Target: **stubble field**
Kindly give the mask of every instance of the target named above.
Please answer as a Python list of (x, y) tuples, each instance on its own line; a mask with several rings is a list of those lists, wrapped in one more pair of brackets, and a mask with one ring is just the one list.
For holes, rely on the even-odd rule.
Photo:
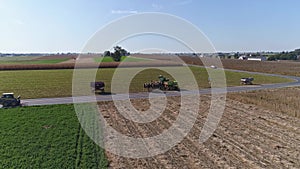
[[(207, 116), (210, 104), (210, 100), (209, 96), (202, 96), (202, 98), (199, 115), (194, 126), (188, 135), (177, 145), (170, 150), (162, 154), (150, 158), (134, 159), (118, 156), (106, 151), (110, 164), (110, 168), (193, 168), (197, 169), (202, 168), (300, 168), (299, 160), (300, 156), (299, 145), (300, 147), (300, 120), (296, 118), (250, 104), (246, 104), (230, 99), (227, 100), (225, 111), (221, 120), (214, 134), (204, 143), (199, 143), (199, 135)], [(99, 103), (99, 107), (109, 125), (121, 133), (133, 137), (142, 138), (154, 136), (161, 133), (169, 128), (174, 122), (178, 114), (180, 99), (177, 97), (168, 98), (168, 105), (164, 112), (159, 118), (152, 122), (144, 124), (132, 122), (119, 114), (112, 102), (103, 102)], [(132, 100), (133, 104), (141, 113), (149, 108), (149, 104), (147, 100)], [(187, 114), (186, 121), (190, 118)], [(122, 139), (118, 141), (122, 144)]]

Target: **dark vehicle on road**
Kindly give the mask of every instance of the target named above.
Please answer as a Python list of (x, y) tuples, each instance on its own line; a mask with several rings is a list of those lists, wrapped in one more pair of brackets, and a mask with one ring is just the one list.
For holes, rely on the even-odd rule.
[(247, 77), (249, 78), (241, 78), (240, 82), (241, 80), (241, 84), (248, 85), (252, 85), (253, 83), (251, 82), (255, 79), (251, 77)]
[(92, 82), (91, 81), (90, 86), (92, 90), (92, 92), (99, 93), (104, 93), (105, 89), (104, 90), (105, 86), (105, 83), (100, 81), (98, 82)]
[(14, 96), (14, 93), (3, 93), (0, 99), (0, 106), (1, 104), (3, 108), (14, 107), (22, 106), (21, 105), (20, 97), (19, 95), (16, 99)]

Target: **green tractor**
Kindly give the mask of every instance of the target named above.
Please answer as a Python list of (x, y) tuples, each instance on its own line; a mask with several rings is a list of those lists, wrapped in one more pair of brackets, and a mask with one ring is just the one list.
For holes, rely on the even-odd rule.
[(0, 99), (0, 106), (1, 104), (3, 108), (14, 107), (16, 107), (21, 106), (21, 102), (20, 97), (19, 95), (16, 99), (14, 96), (14, 93), (3, 93)]
[(144, 84), (144, 88), (148, 89), (148, 91), (150, 91), (154, 89), (159, 89), (163, 91), (180, 91), (180, 89), (178, 85), (178, 82), (176, 81), (171, 81), (167, 78), (161, 75), (159, 75), (159, 81), (151, 81), (150, 83), (146, 83)]

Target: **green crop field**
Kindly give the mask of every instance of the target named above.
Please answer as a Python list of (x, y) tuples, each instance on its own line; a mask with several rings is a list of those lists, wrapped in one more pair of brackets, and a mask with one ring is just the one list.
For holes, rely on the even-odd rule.
[[(69, 69), (70, 70), (33, 70), (11, 71), (0, 71), (0, 93), (7, 92), (13, 92), (17, 95), (21, 95), (21, 98), (30, 98), (57, 97), (72, 96), (72, 84), (73, 70)], [(259, 84), (288, 82), (292, 80), (282, 78), (257, 75), (252, 75), (245, 73), (230, 72), (226, 71), (227, 81), (227, 86), (236, 86), (240, 85), (240, 78), (250, 76), (255, 78), (254, 83)], [(152, 80), (158, 80), (157, 76), (161, 74), (171, 78), (171, 76), (158, 68), (152, 68), (139, 72), (132, 80), (130, 86), (130, 92), (137, 92), (144, 91), (143, 84)], [(208, 84), (208, 76), (204, 68), (190, 67), (200, 88), (207, 88), (211, 85)], [(106, 91), (110, 92), (111, 80), (116, 69), (112, 68), (106, 68), (104, 69), (99, 69), (97, 75), (96, 80), (104, 81), (106, 85)], [(169, 72), (173, 72), (182, 77), (186, 76), (183, 71), (184, 67), (168, 67), (163, 69), (165, 69)], [(90, 75), (93, 70), (91, 69), (83, 69), (79, 71), (83, 76)], [(122, 86), (123, 82), (130, 80), (125, 76), (117, 80), (117, 86)], [(116, 70), (123, 72), (130, 71), (137, 71), (139, 68), (120, 68)], [(184, 89), (183, 85), (179, 84), (180, 88)], [(90, 82), (85, 82), (88, 86)], [(186, 83), (189, 83), (188, 79)]]
[(0, 167), (3, 168), (107, 168), (108, 162), (105, 156), (104, 150), (95, 144), (85, 133), (81, 127), (76, 116), (73, 105), (54, 105), (50, 106), (46, 106), (26, 107), (10, 109), (0, 109)]
[[(121, 58), (121, 62), (144, 62), (148, 60), (148, 59), (133, 57), (122, 56)], [(111, 58), (113, 57), (96, 57), (98, 58), (94, 58), (94, 61), (98, 63), (101, 62), (113, 62), (115, 61)]]

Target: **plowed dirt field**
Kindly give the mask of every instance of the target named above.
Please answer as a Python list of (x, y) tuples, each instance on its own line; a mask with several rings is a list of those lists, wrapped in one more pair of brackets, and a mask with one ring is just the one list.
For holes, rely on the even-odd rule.
[[(205, 143), (199, 143), (199, 136), (207, 116), (210, 103), (210, 96), (201, 96), (201, 101), (199, 114), (195, 124), (187, 136), (177, 145), (163, 154), (148, 158), (134, 159), (118, 156), (107, 151), (106, 153), (110, 163), (109, 168), (133, 168), (137, 169), (144, 168), (181, 168), (193, 168), (197, 169), (202, 168), (300, 168), (300, 119), (251, 105), (228, 99), (226, 103), (225, 111), (219, 124), (213, 135)], [(158, 134), (169, 128), (176, 119), (180, 105), (180, 97), (169, 97), (167, 103), (167, 107), (160, 117), (149, 123), (142, 124), (133, 122), (123, 117), (117, 110), (112, 102), (99, 102), (99, 107), (109, 125), (118, 131), (128, 136), (144, 138), (153, 136)], [(133, 99), (131, 101), (134, 107), (142, 112), (148, 109), (150, 104), (147, 99)], [(187, 114), (186, 119), (190, 118)]]

